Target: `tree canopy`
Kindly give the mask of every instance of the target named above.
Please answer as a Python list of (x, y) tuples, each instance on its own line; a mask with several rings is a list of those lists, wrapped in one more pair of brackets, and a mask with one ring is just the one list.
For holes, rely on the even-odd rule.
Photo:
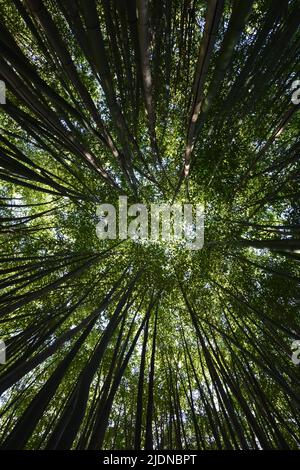
[[(0, 337), (6, 344), (6, 364), (0, 364), (0, 447), (4, 449), (296, 449), (300, 443), (300, 366), (292, 362), (292, 343), (300, 339), (299, 301), (300, 297), (299, 123), (299, 104), (291, 101), (293, 82), (299, 77), (300, 0), (23, 0), (0, 0), (0, 78), (6, 86), (6, 102), (0, 105), (0, 249)], [(96, 204), (117, 202), (120, 195), (127, 195), (129, 203), (185, 203), (205, 205), (205, 240), (202, 250), (187, 250), (173, 242), (139, 243), (133, 240), (99, 240), (96, 235)]]

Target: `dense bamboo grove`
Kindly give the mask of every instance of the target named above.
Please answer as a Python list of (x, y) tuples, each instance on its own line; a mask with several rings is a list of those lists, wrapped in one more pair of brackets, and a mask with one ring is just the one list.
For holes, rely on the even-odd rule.
[[(299, 131), (299, 105), (291, 102), (293, 80), (299, 79), (300, 0), (75, 0), (0, 0), (0, 79), (6, 83), (6, 103), (0, 106), (1, 251), (0, 258), (0, 337), (7, 345), (7, 363), (0, 365), (0, 445), (2, 449), (273, 449), (300, 448), (300, 366), (292, 363), (292, 342), (300, 338), (299, 299), (300, 290)], [(167, 242), (143, 244), (128, 240), (99, 240), (96, 236), (96, 204), (103, 202), (115, 203), (120, 195), (127, 195), (130, 202), (187, 202), (205, 204), (205, 242), (202, 250), (192, 251)]]

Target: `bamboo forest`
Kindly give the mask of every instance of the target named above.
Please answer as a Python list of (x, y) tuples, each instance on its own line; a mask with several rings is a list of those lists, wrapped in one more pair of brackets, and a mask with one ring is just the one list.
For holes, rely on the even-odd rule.
[[(299, 185), (300, 117), (300, 0), (0, 0), (0, 207), (1, 229), (0, 252), (0, 448), (12, 450), (275, 450), (300, 448), (300, 189)], [(117, 207), (122, 195), (130, 205), (201, 205), (204, 209), (204, 243), (200, 249), (189, 249), (173, 237), (145, 241), (134, 237), (97, 237), (98, 205), (107, 204)]]

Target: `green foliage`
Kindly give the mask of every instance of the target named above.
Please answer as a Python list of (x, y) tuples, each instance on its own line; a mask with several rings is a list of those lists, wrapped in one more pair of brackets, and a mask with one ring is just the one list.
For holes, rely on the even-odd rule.
[[(291, 104), (291, 88), (299, 55), (299, 1), (275, 0), (198, 2), (161, 0), (97, 1), (0, 1), (0, 77), (7, 85), (7, 103), (0, 106), (0, 198), (1, 220), (0, 289), (0, 336), (7, 344), (7, 363), (0, 366), (1, 448), (52, 449), (130, 449), (135, 448), (178, 449), (256, 449), (299, 448), (299, 366), (292, 363), (292, 342), (300, 338), (299, 303), (299, 148), (299, 105)], [(190, 251), (175, 243), (99, 240), (96, 235), (96, 205), (103, 202), (117, 205), (119, 195), (128, 195), (128, 203), (187, 203), (205, 205), (205, 240), (203, 250)], [(190, 162), (190, 170), (184, 177), (184, 166)]]

